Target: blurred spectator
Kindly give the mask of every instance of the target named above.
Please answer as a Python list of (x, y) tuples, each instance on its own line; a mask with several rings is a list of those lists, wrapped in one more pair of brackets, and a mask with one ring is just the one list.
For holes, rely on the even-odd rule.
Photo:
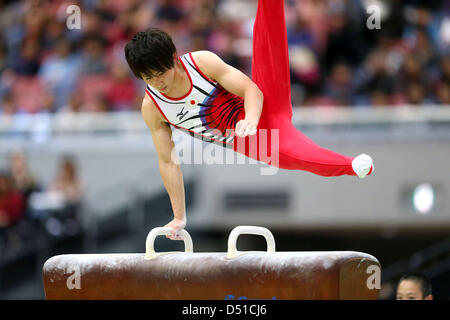
[[(447, 12), (442, 13), (443, 17), (438, 28), (437, 37), (436, 43), (437, 47), (441, 54), (448, 54), (450, 50), (450, 18), (448, 13), (450, 9), (447, 9)], [(450, 5), (447, 5), (447, 7), (450, 7)]]
[(422, 81), (418, 80), (414, 80), (407, 83), (405, 88), (404, 91), (404, 103), (414, 105), (422, 105), (431, 103), (431, 102), (426, 95), (427, 91), (426, 85)]
[(437, 85), (436, 92), (435, 97), (436, 95), (436, 99), (435, 103), (445, 105), (450, 105), (450, 82), (442, 82)]
[[(108, 22), (114, 22), (114, 21), (116, 17), (116, 13), (110, 0), (96, 0), (92, 1), (84, 1), (84, 6), (88, 5), (90, 6), (89, 11), (93, 11), (103, 23)], [(114, 1), (117, 2), (121, 2), (119, 1)], [(124, 10), (126, 9), (121, 9)]]
[(61, 112), (68, 113), (77, 113), (81, 111), (82, 111), (83, 101), (83, 100), (79, 92), (76, 91), (71, 93), (67, 102), (61, 109)]
[(101, 38), (103, 37), (103, 31), (104, 33), (102, 26), (103, 23), (102, 18), (99, 11), (97, 10), (88, 11), (86, 10), (83, 14), (81, 24), (82, 24), (83, 32), (86, 35), (96, 35)]
[(365, 48), (363, 40), (358, 33), (352, 30), (347, 12), (346, 1), (328, 1), (328, 18), (327, 22), (329, 27), (328, 32), (328, 38), (324, 55), (324, 66), (327, 71), (337, 63), (342, 61), (353, 67), (358, 65), (364, 57), (365, 53)]
[(82, 105), (81, 106), (81, 111), (86, 112), (106, 112), (110, 111), (110, 104), (107, 97), (104, 93), (98, 92), (88, 101), (84, 101)]
[(317, 92), (320, 88), (320, 67), (316, 57), (312, 51), (309, 48), (301, 46), (295, 46), (289, 49), (290, 62), (291, 68), (291, 98), (293, 105), (301, 105), (308, 97)]
[(17, 111), (18, 109), (14, 99), (14, 96), (10, 93), (5, 93), (1, 99), (0, 104), (0, 114), (3, 115), (10, 115), (8, 116), (14, 115)]
[(403, 64), (400, 70), (397, 83), (397, 91), (402, 92), (406, 92), (407, 85), (413, 82), (421, 81), (423, 75), (422, 71), (424, 70), (419, 58), (415, 55), (410, 53), (405, 55), (404, 59)]
[(335, 104), (343, 106), (350, 105), (352, 104), (353, 89), (351, 81), (351, 70), (350, 66), (345, 63), (341, 62), (336, 64), (332, 67), (331, 73), (329, 78), (326, 82), (324, 90), (325, 95), (329, 97), (334, 100)]
[(46, 87), (52, 92), (55, 97), (56, 110), (66, 103), (67, 98), (75, 85), (77, 79), (81, 64), (80, 58), (72, 52), (71, 44), (65, 38), (60, 38), (56, 40), (53, 52), (43, 63), (40, 70), (39, 75)]
[(409, 39), (413, 39), (415, 38), (420, 41), (417, 37), (424, 37), (421, 35), (417, 34), (419, 30), (426, 35), (430, 42), (430, 47), (434, 46), (437, 52), (442, 53), (447, 45), (445, 38), (441, 33), (443, 26), (445, 29), (445, 18), (448, 18), (448, 11), (446, 15), (445, 10), (433, 10), (432, 6), (422, 3), (415, 7), (407, 6), (405, 12), (405, 16), (409, 23), (404, 25), (404, 38)]
[(0, 96), (3, 96), (4, 94), (11, 93), (12, 88), (16, 75), (14, 71), (11, 68), (7, 67), (0, 75)]
[(370, 90), (369, 104), (373, 105), (375, 107), (385, 107), (393, 104), (393, 99), (392, 101), (391, 96), (389, 93), (382, 89), (376, 88), (377, 89)]
[(23, 195), (18, 191), (14, 188), (12, 180), (10, 175), (2, 171), (0, 174), (0, 230), (10, 226), (19, 220), (22, 216), (24, 212), (24, 202)]
[(23, 18), (25, 33), (25, 39), (32, 39), (36, 40), (40, 39), (42, 35), (49, 17), (50, 2), (48, 1), (34, 0), (36, 1), (23, 1)]
[(419, 60), (420, 64), (424, 67), (427, 72), (432, 64), (436, 62), (436, 53), (431, 43), (429, 36), (424, 29), (417, 29), (415, 35), (412, 45), (412, 51)]
[[(0, 75), (2, 74), (4, 70), (6, 70), (8, 66), (7, 49), (1, 37), (0, 38)], [(0, 93), (1, 95), (1, 91)]]
[(47, 190), (43, 192), (36, 192), (31, 195), (30, 199), (31, 217), (36, 220), (41, 222), (48, 233), (53, 236), (58, 237), (66, 235), (73, 235), (80, 230), (80, 223), (79, 211), (81, 207), (84, 191), (79, 175), (75, 161), (72, 156), (67, 155), (62, 157), (58, 166), (55, 178)]
[(10, 169), (12, 176), (12, 180), (15, 188), (20, 191), (23, 196), (24, 200), (24, 205), (25, 213), (27, 213), (29, 208), (29, 199), (30, 195), (34, 192), (40, 191), (41, 187), (37, 180), (30, 170), (28, 165), (26, 156), (24, 152), (20, 151), (13, 151), (9, 157), (10, 165)]
[(291, 70), (291, 83), (299, 83), (307, 88), (314, 89), (319, 85), (320, 77), (320, 67), (315, 55), (309, 48), (302, 46), (292, 46), (294, 47), (289, 49), (290, 60)]
[(98, 35), (94, 34), (87, 34), (82, 41), (82, 63), (80, 73), (85, 74), (96, 74), (105, 73), (109, 70), (105, 60), (105, 47), (106, 43), (104, 38)]
[(23, 215), (24, 207), (23, 197), (21, 193), (14, 189), (11, 179), (10, 175), (4, 172), (0, 172), (0, 258), (2, 257), (4, 249), (6, 248), (8, 241), (8, 232), (9, 228), (15, 224)]
[(42, 44), (44, 55), (45, 56), (55, 48), (61, 39), (65, 38), (65, 32), (67, 27), (65, 21), (56, 17), (51, 18), (46, 25), (42, 39)]
[(317, 46), (314, 42), (313, 36), (307, 25), (305, 20), (300, 16), (294, 20), (290, 22), (290, 25), (287, 33), (288, 39), (289, 44), (294, 46), (297, 45), (303, 45), (311, 48), (315, 48)]
[(35, 75), (39, 71), (40, 63), (40, 56), (39, 45), (36, 40), (28, 40), (23, 43), (19, 55), (12, 57), (12, 68), (17, 74), (26, 75)]
[(402, 276), (398, 284), (396, 298), (396, 300), (433, 300), (432, 289), (431, 283), (427, 277), (423, 273), (417, 272), (412, 272)]
[(133, 109), (134, 98), (136, 95), (136, 89), (128, 67), (121, 61), (115, 61), (111, 67), (111, 82), (108, 90), (106, 94), (108, 101), (110, 105), (109, 108), (114, 111), (129, 110)]
[(135, 0), (134, 3), (130, 3), (130, 9), (127, 14), (127, 18), (128, 28), (130, 32), (130, 38), (137, 32), (147, 29), (154, 20), (154, 14), (155, 16), (154, 7), (155, 2), (151, 1), (139, 1)]
[(212, 2), (208, 2), (204, 1), (204, 2), (198, 5), (193, 8), (193, 12), (190, 13), (190, 20), (189, 22), (191, 26), (191, 31), (193, 35), (201, 35), (207, 37), (212, 29), (213, 23), (214, 12), (213, 11), (214, 7)]
[(442, 57), (439, 64), (439, 68), (441, 72), (440, 81), (447, 83), (447, 84), (450, 83), (450, 56), (447, 55), (447, 56)]
[[(322, 55), (326, 49), (326, 45), (328, 40), (328, 4), (326, 0), (304, 0), (300, 1), (296, 1), (291, 5), (294, 10), (287, 12), (288, 23), (288, 29), (293, 30), (290, 32), (298, 33), (300, 27), (301, 32), (307, 35), (311, 45), (310, 48), (315, 51), (318, 55)], [(295, 42), (288, 38), (289, 44), (293, 43), (295, 46)], [(289, 21), (289, 16), (293, 14), (292, 21)], [(289, 8), (288, 4), (287, 8)]]
[(156, 15), (159, 19), (164, 20), (166, 20), (175, 23), (179, 21), (182, 17), (182, 13), (177, 4), (175, 0), (161, 0), (161, 2), (157, 10)]
[(389, 102), (390, 98), (394, 90), (394, 85), (395, 81), (393, 76), (389, 72), (386, 61), (386, 52), (379, 50), (378, 51), (372, 52), (356, 73), (354, 79), (355, 88), (358, 93), (359, 102), (364, 104), (369, 103), (378, 106)]
[(79, 175), (77, 166), (74, 157), (67, 155), (62, 157), (60, 161), (57, 173), (49, 189), (50, 191), (59, 193), (63, 196), (65, 205), (68, 210), (73, 210), (79, 207), (81, 203), (83, 195), (83, 187)]

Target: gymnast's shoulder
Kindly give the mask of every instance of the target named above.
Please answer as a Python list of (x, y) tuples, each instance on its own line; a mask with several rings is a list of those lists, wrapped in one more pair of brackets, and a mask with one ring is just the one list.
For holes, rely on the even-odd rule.
[(218, 72), (222, 72), (227, 65), (218, 55), (211, 51), (205, 50), (195, 51), (191, 52), (192, 57), (195, 63), (200, 70), (205, 74), (212, 79), (216, 78), (214, 77)]

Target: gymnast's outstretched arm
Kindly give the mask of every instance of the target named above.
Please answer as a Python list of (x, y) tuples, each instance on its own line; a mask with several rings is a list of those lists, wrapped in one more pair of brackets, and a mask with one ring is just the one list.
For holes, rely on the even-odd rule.
[(173, 233), (166, 237), (172, 240), (180, 240), (183, 239), (176, 234), (186, 226), (185, 195), (184, 184), (182, 172), (180, 165), (172, 160), (172, 152), (174, 145), (172, 138), (172, 132), (169, 125), (165, 121), (161, 114), (148, 96), (146, 94), (141, 108), (141, 112), (144, 120), (151, 132), (153, 141), (158, 154), (159, 167), (162, 180), (169, 195), (174, 216), (173, 220), (165, 226), (173, 228)]
[(256, 134), (256, 132), (263, 107), (264, 97), (263, 93), (253, 81), (243, 73), (237, 69), (227, 64), (219, 57), (214, 53), (206, 50), (193, 52), (192, 55), (198, 66), (205, 75), (217, 82), (228, 91), (245, 99), (244, 100), (245, 118), (237, 123), (235, 129), (236, 135), (243, 137)]

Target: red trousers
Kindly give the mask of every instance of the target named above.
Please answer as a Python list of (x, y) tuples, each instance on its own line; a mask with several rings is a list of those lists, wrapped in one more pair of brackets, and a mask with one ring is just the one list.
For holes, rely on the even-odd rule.
[[(264, 103), (256, 135), (244, 138), (236, 137), (234, 141), (234, 150), (256, 160), (261, 161), (273, 166), (284, 169), (308, 171), (318, 175), (325, 176), (355, 175), (351, 165), (353, 158), (322, 148), (295, 128), (292, 123), (292, 111), (289, 61), (284, 9), (284, 0), (259, 0), (253, 32), (252, 78), (264, 95)], [(265, 141), (265, 146), (261, 147), (261, 141)], [(278, 152), (278, 157), (275, 156), (274, 152)]]

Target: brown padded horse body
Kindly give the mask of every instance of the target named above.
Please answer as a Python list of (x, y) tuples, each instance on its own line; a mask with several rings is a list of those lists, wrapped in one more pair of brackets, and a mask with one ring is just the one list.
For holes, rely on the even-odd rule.
[[(231, 259), (227, 258), (226, 253), (187, 253), (183, 252), (163, 253), (147, 261), (144, 254), (76, 254), (55, 256), (46, 261), (43, 268), (43, 276), (46, 299), (150, 299), (159, 300), (170, 299), (174, 300), (181, 299), (223, 300), (228, 297), (256, 299), (377, 299), (379, 289), (373, 287), (373, 282), (370, 278), (375, 267), (380, 268), (379, 262), (372, 256), (365, 253), (350, 251), (320, 252), (263, 252), (249, 251)], [(78, 288), (73, 286), (75, 276), (79, 277)]]

